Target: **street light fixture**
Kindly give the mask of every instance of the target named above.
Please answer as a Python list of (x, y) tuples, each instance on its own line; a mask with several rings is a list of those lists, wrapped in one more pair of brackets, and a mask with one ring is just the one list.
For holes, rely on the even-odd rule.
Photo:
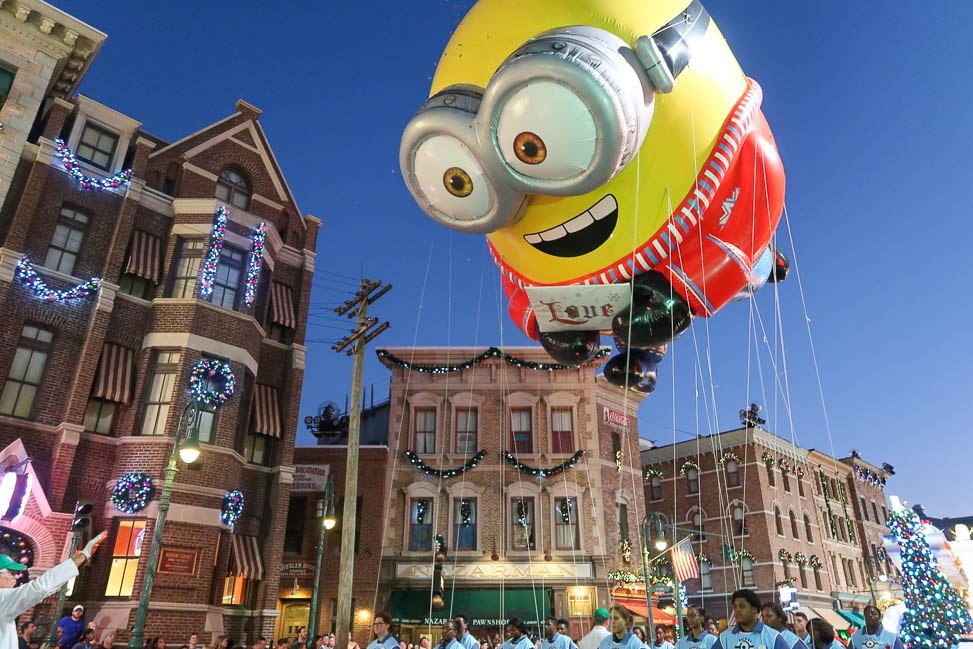
[(321, 519), (316, 549), (315, 565), (312, 589), (312, 597), (308, 627), (309, 637), (317, 636), (317, 627), (319, 619), (319, 596), (323, 557), (325, 544), (325, 532), (334, 528), (336, 524), (334, 505), (334, 486), (329, 473), (323, 498), (318, 501), (316, 516)]
[(187, 464), (192, 464), (198, 459), (201, 453), (198, 438), (198, 426), (194, 426), (190, 431), (186, 439), (179, 449), (179, 456), (182, 461)]

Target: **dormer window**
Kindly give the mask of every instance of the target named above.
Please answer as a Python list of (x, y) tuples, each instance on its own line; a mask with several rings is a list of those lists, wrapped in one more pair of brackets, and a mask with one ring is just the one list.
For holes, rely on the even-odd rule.
[(88, 121), (85, 125), (75, 154), (77, 158), (105, 171), (109, 171), (117, 148), (119, 139), (118, 135), (102, 128)]
[(249, 209), (252, 193), (252, 185), (245, 175), (237, 169), (232, 167), (227, 167), (220, 171), (216, 189), (216, 197), (227, 204), (231, 204), (242, 209)]

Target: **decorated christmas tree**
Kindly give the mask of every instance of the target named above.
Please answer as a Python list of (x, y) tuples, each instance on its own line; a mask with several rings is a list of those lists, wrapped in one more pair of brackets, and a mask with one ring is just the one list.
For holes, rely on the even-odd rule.
[(899, 634), (909, 649), (946, 649), (958, 644), (960, 635), (969, 631), (973, 622), (962, 598), (946, 579), (930, 549), (919, 517), (911, 510), (898, 506), (890, 513), (888, 524), (900, 547), (903, 577), (902, 582), (907, 607)]

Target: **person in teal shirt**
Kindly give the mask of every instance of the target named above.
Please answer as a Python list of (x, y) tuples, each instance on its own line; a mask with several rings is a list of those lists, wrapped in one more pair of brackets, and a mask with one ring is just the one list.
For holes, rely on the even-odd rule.
[(713, 645), (718, 649), (749, 649), (762, 647), (766, 649), (791, 649), (781, 635), (774, 629), (762, 623), (760, 619), (761, 602), (755, 592), (749, 589), (741, 589), (734, 592), (731, 598), (737, 623), (734, 627), (729, 628), (721, 633), (718, 643)]
[(689, 626), (689, 632), (680, 639), (677, 644), (677, 649), (711, 649), (717, 641), (716, 636), (712, 635), (703, 629), (703, 623), (706, 618), (703, 610), (690, 604), (687, 608), (685, 616)]
[(666, 632), (663, 626), (660, 625), (655, 627), (655, 642), (650, 646), (654, 649), (674, 649), (674, 645), (667, 639)]
[(603, 639), (599, 649), (642, 649), (644, 645), (633, 632), (634, 619), (632, 613), (622, 605), (614, 605), (610, 611), (610, 626), (611, 634)]
[(479, 649), (479, 642), (469, 631), (470, 617), (465, 613), (457, 613), (454, 617), (457, 630), (457, 641), (466, 649)]
[(572, 649), (572, 640), (567, 636), (560, 634), (557, 629), (558, 619), (549, 615), (544, 622), (544, 632), (545, 636), (541, 641), (538, 649)]
[(462, 649), (462, 646), (457, 639), (458, 631), (455, 620), (446, 620), (443, 624), (441, 641), (439, 645), (440, 649)]
[(851, 649), (904, 649), (904, 644), (898, 635), (883, 628), (881, 611), (875, 606), (870, 604), (864, 608), (865, 627), (856, 631), (852, 636), (850, 645)]
[(501, 646), (501, 649), (532, 649), (532, 644), (529, 637), (526, 626), (520, 618), (514, 617), (509, 620), (505, 626), (505, 633), (507, 638)]
[(786, 616), (782, 608), (777, 603), (767, 603), (763, 605), (761, 613), (764, 624), (778, 631), (791, 649), (810, 649), (804, 641), (797, 635), (785, 627)]
[(375, 613), (372, 629), (375, 635), (375, 639), (368, 645), (367, 649), (399, 649), (399, 642), (394, 638), (390, 632), (392, 620), (391, 615), (386, 611)]

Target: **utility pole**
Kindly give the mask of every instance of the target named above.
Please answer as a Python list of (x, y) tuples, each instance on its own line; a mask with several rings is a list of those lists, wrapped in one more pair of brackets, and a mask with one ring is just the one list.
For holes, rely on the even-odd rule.
[(332, 348), (336, 352), (346, 351), (346, 355), (354, 355), (353, 376), (347, 449), (346, 473), (342, 519), (341, 544), (336, 632), (337, 647), (345, 647), (349, 637), (351, 617), (351, 594), (354, 577), (355, 550), (354, 546), (357, 511), (357, 484), (364, 356), (365, 345), (389, 327), (388, 321), (376, 327), (379, 318), (368, 318), (368, 306), (391, 289), (391, 285), (387, 285), (376, 293), (372, 294), (383, 283), (362, 279), (356, 297), (334, 311), (339, 315), (357, 316), (357, 328)]

